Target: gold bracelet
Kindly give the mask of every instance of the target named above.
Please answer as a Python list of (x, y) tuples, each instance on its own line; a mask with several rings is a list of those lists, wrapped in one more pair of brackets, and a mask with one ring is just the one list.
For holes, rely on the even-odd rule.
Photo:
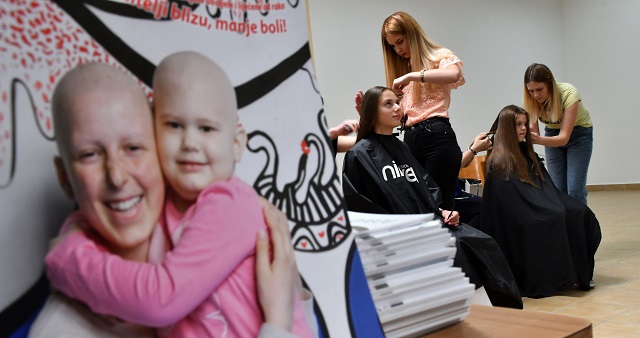
[(420, 72), (420, 78), (421, 82), (424, 82), (424, 75), (425, 71), (423, 68)]

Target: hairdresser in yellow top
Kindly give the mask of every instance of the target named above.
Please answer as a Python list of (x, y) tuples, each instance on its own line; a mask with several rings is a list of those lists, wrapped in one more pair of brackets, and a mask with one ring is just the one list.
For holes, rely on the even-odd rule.
[[(527, 68), (524, 77), (524, 97), (523, 104), (524, 108), (531, 116), (530, 122), (531, 138), (533, 143), (545, 146), (545, 156), (549, 173), (555, 185), (562, 191), (587, 205), (587, 198), (586, 180), (593, 147), (593, 131), (592, 122), (588, 111), (582, 103), (581, 97), (577, 89), (572, 84), (556, 82), (550, 69), (546, 65), (534, 63)], [(538, 121), (542, 122), (545, 126), (544, 136), (540, 135)]]

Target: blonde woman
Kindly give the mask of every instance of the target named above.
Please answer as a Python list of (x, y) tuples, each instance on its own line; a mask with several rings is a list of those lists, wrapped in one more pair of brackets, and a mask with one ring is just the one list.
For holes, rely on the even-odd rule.
[[(546, 65), (534, 63), (527, 68), (524, 78), (524, 107), (531, 115), (531, 135), (533, 143), (545, 146), (545, 155), (549, 173), (555, 185), (562, 191), (577, 199), (582, 203), (587, 204), (586, 178), (591, 157), (593, 144), (593, 131), (592, 122), (588, 111), (582, 103), (580, 94), (574, 86), (568, 83), (556, 82), (550, 69)], [(544, 137), (539, 133), (538, 120), (545, 124)]]

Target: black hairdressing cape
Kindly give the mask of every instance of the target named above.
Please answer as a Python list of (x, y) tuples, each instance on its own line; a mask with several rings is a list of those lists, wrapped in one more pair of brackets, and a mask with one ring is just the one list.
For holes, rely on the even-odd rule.
[[(530, 175), (538, 187), (520, 181), (514, 174), (507, 180), (495, 177), (490, 169), (487, 176), (483, 193), (481, 229), (492, 236), (499, 244), (506, 257), (523, 296), (536, 298), (554, 295), (561, 289), (577, 284), (583, 290), (589, 290), (589, 283), (593, 276), (594, 264), (594, 256), (601, 240), (601, 232), (599, 223), (592, 211), (585, 205), (557, 189), (553, 183), (547, 171), (541, 163), (544, 181), (534, 175), (529, 161)], [(520, 151), (526, 151), (523, 145)]]
[[(415, 159), (406, 145), (394, 136), (370, 133), (345, 154), (343, 169), (343, 191), (348, 210), (373, 213), (407, 214), (434, 213), (437, 218), (443, 219), (433, 195), (439, 199), (439, 191), (437, 186), (427, 175), (424, 169)], [(522, 309), (522, 302), (518, 289), (508, 265), (499, 247), (493, 239), (484, 233), (463, 223), (458, 227), (451, 227), (450, 232), (456, 239), (457, 248), (454, 265), (460, 267), (477, 287), (484, 286), (493, 305)]]

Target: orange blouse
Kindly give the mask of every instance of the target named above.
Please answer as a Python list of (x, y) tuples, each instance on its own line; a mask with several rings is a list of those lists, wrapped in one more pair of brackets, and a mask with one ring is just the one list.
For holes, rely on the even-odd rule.
[[(456, 82), (448, 84), (431, 84), (416, 82), (413, 81), (403, 88), (403, 97), (400, 104), (404, 112), (407, 116), (407, 126), (410, 126), (435, 116), (448, 118), (448, 109), (450, 105), (451, 89), (455, 89), (464, 84), (465, 80), (463, 74)], [(458, 63), (462, 70), (462, 61), (448, 49), (442, 48), (433, 52), (439, 61), (433, 63), (431, 69), (444, 69), (454, 64)], [(421, 85), (421, 95), (417, 98), (413, 98), (413, 85)]]

